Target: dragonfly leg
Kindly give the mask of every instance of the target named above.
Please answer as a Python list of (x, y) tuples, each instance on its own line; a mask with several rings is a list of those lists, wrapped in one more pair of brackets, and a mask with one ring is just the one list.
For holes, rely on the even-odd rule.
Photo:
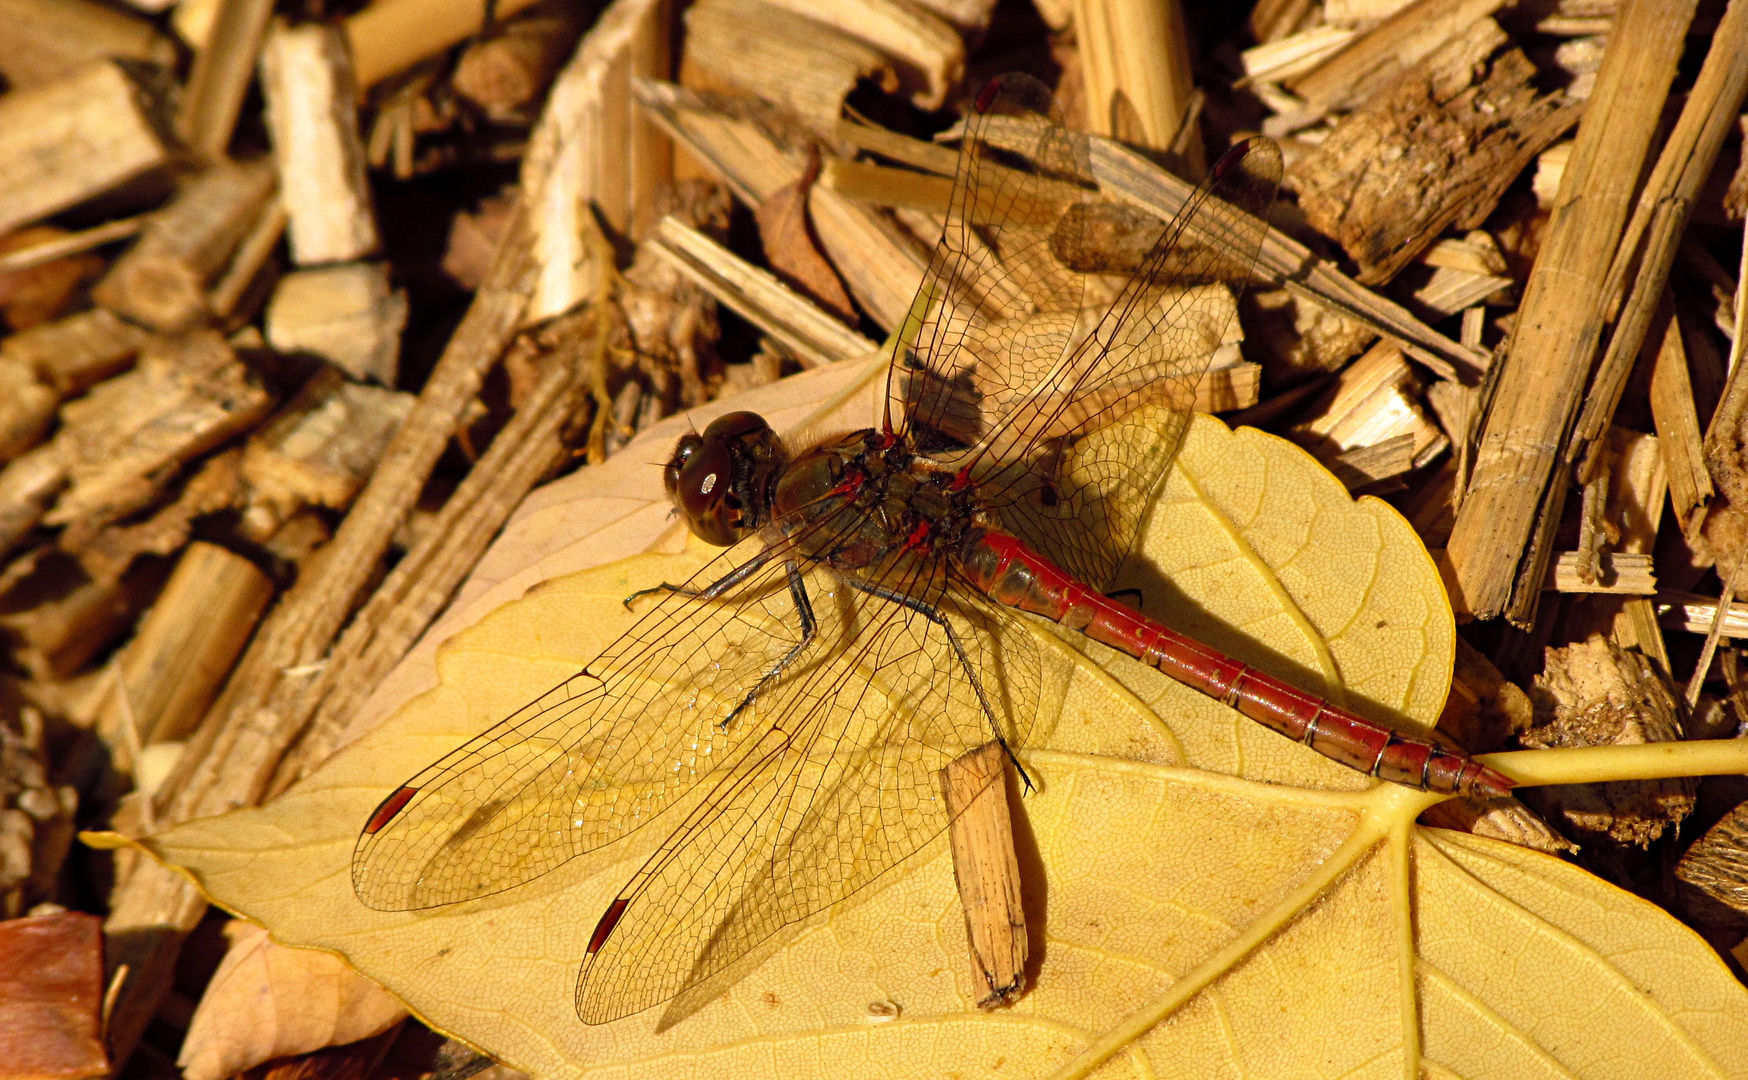
[(664, 582), (654, 586), (638, 590), (625, 598), (622, 602), (627, 609), (631, 609), (633, 602), (651, 594), (664, 592), (708, 600), (715, 600), (728, 590), (741, 583), (766, 564), (775, 555), (775, 549), (767, 548), (753, 558), (703, 589), (696, 589)]
[(858, 590), (913, 610), (940, 627), (977, 696), (980, 708), (994, 735), (1028, 792), (1033, 788), (1029, 775), (1018, 760), (1000, 728), (976, 670), (952, 626), (939, 609), (913, 597), (846, 575), (843, 579), (845, 583)]
[[(725, 731), (734, 720), (755, 703), (759, 695), (783, 673), (807, 648), (817, 636), (817, 622), (806, 589), (804, 579), (796, 563), (792, 560), (786, 563), (788, 584), (802, 629), (802, 636), (765, 674), (725, 718), (718, 723), (718, 729)], [(704, 591), (708, 593), (724, 583), (720, 582)]]

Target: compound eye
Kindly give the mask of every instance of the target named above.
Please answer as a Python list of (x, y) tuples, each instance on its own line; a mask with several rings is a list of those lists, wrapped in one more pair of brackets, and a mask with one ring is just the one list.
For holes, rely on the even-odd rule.
[(674, 492), (676, 504), (692, 531), (707, 542), (723, 546), (731, 545), (737, 540), (735, 527), (740, 516), (738, 502), (731, 494), (732, 455), (724, 443), (713, 440), (695, 447), (677, 471)]
[(680, 478), (688, 463), (703, 444), (703, 439), (697, 432), (690, 432), (680, 438), (673, 453), (664, 468), (664, 486), (670, 500), (678, 506)]

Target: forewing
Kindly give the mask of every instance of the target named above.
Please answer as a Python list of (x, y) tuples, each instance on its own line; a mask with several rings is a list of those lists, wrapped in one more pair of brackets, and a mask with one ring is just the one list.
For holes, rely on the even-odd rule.
[(904, 591), (942, 609), (970, 663), (964, 662), (943, 628), (913, 609), (843, 587), (817, 607), (822, 647), (810, 653), (819, 660), (804, 676), (790, 680), (775, 694), (784, 723), (747, 746), (609, 908), (618, 913), (583, 964), (577, 987), (577, 1011), (587, 1023), (604, 1023), (720, 981), (731, 966), (786, 925), (802, 920), (863, 888), (940, 833), (949, 820), (935, 774), (958, 755), (994, 737), (982, 694), (1010, 746), (1036, 708), (1038, 663), (1035, 644), (1013, 616), (960, 589), (944, 590), (946, 567), (936, 561), (901, 584)]
[(1060, 128), (1044, 87), (1023, 76), (1005, 76), (987, 88), (967, 125), (950, 213), (892, 371), (892, 395), (924, 449), (945, 460), (971, 464), (982, 494), (1007, 526), (1075, 575), (1100, 586), (1114, 578), (1178, 443), (1198, 382), (1235, 323), (1236, 297), (1256, 260), (1280, 178), (1280, 151), (1268, 140), (1254, 139), (1228, 153), (1169, 224), (1098, 195), (1084, 138)]
[(1029, 77), (1010, 75), (991, 81), (968, 118), (944, 229), (904, 326), (889, 379), (889, 399), (910, 438), (925, 452), (939, 452), (977, 445), (996, 418), (1015, 407), (1047, 373), (1068, 344), (1081, 306), (1085, 277), (1050, 254), (1049, 242), (1064, 212), (1094, 193), (1085, 138), (1066, 131), (1049, 90)]
[[(801, 636), (780, 551), (747, 571), (745, 579), (714, 601), (663, 591), (635, 602), (649, 608), (631, 628), (577, 674), (418, 773), (380, 808), (358, 840), (352, 861), (355, 892), (366, 905), (383, 911), (428, 908), (488, 896), (532, 880), (647, 823), (739, 751), (772, 716), (763, 701), (723, 730), (720, 723)], [(698, 591), (757, 557), (761, 546), (750, 542), (712, 560), (684, 585)]]

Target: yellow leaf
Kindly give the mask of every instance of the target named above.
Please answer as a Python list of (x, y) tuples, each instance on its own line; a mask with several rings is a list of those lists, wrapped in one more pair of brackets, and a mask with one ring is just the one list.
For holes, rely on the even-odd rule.
[[(620, 598), (659, 580), (679, 581), (709, 555), (695, 546), (629, 557), (548, 582), (513, 604), (477, 613), (545, 567), (616, 551), (634, 520), (658, 532), (648, 466), (590, 543), (567, 548), (557, 534), (519, 565), (502, 552), (448, 623), (466, 625), (437, 655), (442, 685), (410, 702), (273, 805), (182, 826), (147, 842), (163, 859), (186, 868), (218, 902), (266, 925), (278, 941), (333, 950), (395, 991), (424, 1019), (541, 1078), (627, 1070), (658, 1076), (1048, 1075), (1259, 1076), (1711, 1077), (1748, 1075), (1748, 995), (1703, 941), (1652, 906), (1547, 855), (1413, 824), (1433, 798), (1349, 772), (1107, 649), (1038, 624), (1054, 708), (1020, 756), (1040, 787), (1020, 807), (1044, 873), (1027, 884), (1042, 903), (1034, 986), (1009, 1010), (978, 1012), (944, 837), (845, 902), (776, 936), (727, 991), (658, 1033), (659, 1008), (596, 1027), (580, 1024), (572, 1008), (577, 967), (597, 918), (660, 836), (644, 830), (502, 895), (424, 912), (373, 912), (353, 896), (349, 859), (371, 808), (415, 772), (576, 670), (631, 623)], [(1453, 630), (1436, 571), (1404, 521), (1375, 499), (1355, 502), (1302, 452), (1281, 440), (1197, 418), (1142, 542), (1133, 579), (1151, 611), (1270, 671), (1404, 725), (1432, 723), (1448, 686)], [(548, 496), (526, 514), (558, 516), (562, 501)], [(857, 376), (839, 371), (817, 385), (836, 387)]]

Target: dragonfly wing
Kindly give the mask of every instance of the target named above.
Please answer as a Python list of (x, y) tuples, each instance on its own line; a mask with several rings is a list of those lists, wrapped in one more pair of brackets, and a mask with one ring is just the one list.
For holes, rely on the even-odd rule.
[(1264, 216), (1276, 196), (1282, 167), (1277, 146), (1256, 138), (1228, 153), (1170, 223), (1099, 195), (1085, 138), (1062, 129), (1044, 87), (1025, 76), (1004, 76), (987, 87), (966, 127), (951, 210), (892, 371), (891, 393), (925, 448), (948, 460), (959, 449), (1002, 523), (1070, 572), (1094, 585), (1108, 584), (1126, 556), (1183, 430), (1199, 381), (1234, 325), (1237, 287), (1248, 278), (1267, 228)]
[(746, 562), (749, 544), (715, 558), (684, 585), (699, 591), (739, 567), (746, 577), (715, 601), (668, 591), (637, 601), (650, 609), (586, 668), (412, 777), (380, 807), (357, 841), (352, 864), (355, 892), (366, 905), (381, 910), (417, 910), (479, 898), (525, 883), (644, 825), (713, 772), (758, 732), (760, 705), (723, 730), (721, 722), (799, 638), (800, 630), (780, 553)]
[(935, 564), (936, 588), (912, 580), (904, 590), (943, 610), (953, 633), (914, 609), (846, 588), (816, 607), (822, 644), (812, 669), (775, 691), (777, 721), (745, 748), (614, 901), (596, 931), (578, 977), (576, 1006), (585, 1023), (605, 1023), (708, 985), (772, 935), (860, 890), (938, 835), (949, 821), (935, 774), (957, 756), (993, 738), (987, 702), (1007, 740), (1023, 736), (1013, 719), (1030, 716), (1038, 693), (1036, 648), (1011, 615), (966, 594), (943, 589), (945, 567)]
[(927, 453), (977, 446), (1000, 415), (1018, 405), (1068, 345), (1081, 306), (1085, 277), (1050, 254), (1049, 241), (1063, 212), (1094, 193), (1085, 139), (1066, 130), (1048, 88), (1025, 76), (1002, 76), (980, 95), (978, 111), (968, 120), (944, 228), (904, 327), (888, 384), (889, 404), (899, 412), (910, 438)]

